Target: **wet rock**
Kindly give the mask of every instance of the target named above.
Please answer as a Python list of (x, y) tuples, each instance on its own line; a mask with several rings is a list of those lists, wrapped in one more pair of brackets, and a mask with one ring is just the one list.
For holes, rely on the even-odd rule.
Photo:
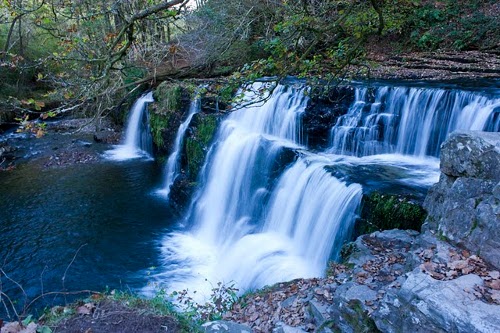
[(221, 320), (222, 321), (215, 321), (206, 323), (202, 325), (203, 332), (208, 333), (251, 333), (253, 332), (248, 326), (229, 321), (225, 321)]
[(348, 301), (353, 300), (355, 299), (365, 303), (370, 302), (372, 302), (377, 299), (377, 292), (369, 288), (368, 286), (364, 285), (353, 285), (353, 286), (349, 288), (348, 287), (344, 294), (339, 287), (339, 289), (338, 295), (339, 294), (343, 294), (343, 297)]
[(248, 325), (256, 332), (283, 332), (286, 328), (309, 332), (461, 332), (500, 332), (499, 319), (495, 315), (500, 309), (500, 273), (496, 270), (491, 270), (480, 257), (442, 241), (430, 232), (421, 234), (415, 231), (389, 230), (359, 237), (350, 247), (352, 254), (345, 265), (333, 263), (329, 269), (330, 277), (319, 279), (301, 279), (271, 287), (267, 292), (247, 296), (224, 317)]
[(482, 280), (478, 275), (466, 275), (450, 281), (438, 281), (417, 269), (411, 272), (399, 291), (390, 290), (380, 304), (380, 308), (373, 313), (373, 317), (378, 328), (385, 332), (479, 332), (500, 332), (500, 320), (498, 316), (499, 306), (485, 303), (478, 299), (471, 293), (463, 292), (468, 290), (473, 291), (475, 286), (484, 284)]
[(423, 206), (428, 212), (425, 228), (433, 231), (453, 244), (467, 249), (474, 254), (478, 254), (495, 267), (500, 268), (500, 133), (470, 132), (452, 133), (442, 147), (441, 158), (441, 174), (439, 182), (430, 189)]
[(15, 158), (15, 154), (14, 153), (16, 150), (16, 148), (9, 145), (5, 143), (1, 143), (0, 141), (0, 162), (5, 159), (6, 160), (10, 160)]
[(313, 300), (312, 299), (309, 303), (309, 312), (316, 326), (322, 326), (328, 319), (329, 321), (329, 315), (327, 310), (327, 306), (324, 305), (317, 301)]
[(7, 323), (1, 328), (0, 332), (3, 333), (16, 333), (20, 332), (22, 328), (19, 322), (9, 322), (11, 323)]
[(409, 229), (420, 231), (422, 225), (426, 217), (426, 213), (421, 204), (417, 202), (410, 197), (402, 195), (394, 195), (382, 194), (378, 192), (363, 195), (360, 218), (356, 220), (355, 229), (355, 235), (357, 236), (379, 230), (385, 230), (397, 228), (406, 230)]
[(118, 132), (110, 131), (100, 131), (93, 134), (93, 140), (98, 143), (114, 144), (118, 143), (120, 139), (120, 135)]
[(328, 141), (330, 130), (335, 124), (339, 116), (346, 114), (350, 106), (354, 99), (354, 88), (350, 86), (336, 87), (320, 86), (313, 87), (313, 90), (310, 95), (311, 96), (302, 119), (305, 133), (308, 139), (308, 146), (315, 148), (324, 148), (328, 145)]
[(355, 299), (345, 302), (339, 299), (336, 299), (330, 308), (331, 316), (332, 316), (331, 325), (332, 329), (337, 332), (347, 333), (370, 332), (378, 332), (373, 320), (370, 318), (361, 301)]
[(92, 146), (92, 143), (88, 141), (80, 140), (75, 140), (73, 143), (76, 145), (84, 147), (88, 147)]

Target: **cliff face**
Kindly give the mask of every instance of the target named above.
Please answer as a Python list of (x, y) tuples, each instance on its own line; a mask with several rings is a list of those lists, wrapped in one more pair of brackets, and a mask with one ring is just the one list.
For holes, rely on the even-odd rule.
[(473, 253), (482, 257), (497, 268), (500, 266), (500, 133), (474, 132), (458, 132), (452, 134), (442, 146), (441, 157), (441, 180), (430, 189), (424, 204), (429, 214), (427, 220), (428, 228), (435, 231), (454, 245), (465, 248)]

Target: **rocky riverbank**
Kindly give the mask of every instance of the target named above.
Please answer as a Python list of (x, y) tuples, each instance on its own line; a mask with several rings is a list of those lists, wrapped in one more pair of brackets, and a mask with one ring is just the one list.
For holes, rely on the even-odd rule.
[(413, 231), (391, 230), (362, 236), (350, 245), (351, 254), (344, 264), (333, 264), (329, 269), (329, 277), (321, 279), (298, 280), (277, 285), (264, 291), (258, 291), (241, 299), (224, 318), (246, 325), (254, 332), (375, 332), (379, 331), (388, 332), (496, 332), (500, 327), (500, 322), (495, 314), (500, 310), (500, 282), (498, 270), (487, 266), (481, 258), (447, 244), (429, 232), (422, 234)]
[(101, 160), (101, 153), (111, 145), (119, 142), (121, 135), (121, 128), (113, 124), (108, 119), (103, 119), (97, 127), (95, 121), (91, 119), (69, 119), (46, 123), (42, 135), (38, 136), (31, 132), (11, 132), (0, 136), (0, 171), (8, 171), (28, 161), (38, 164), (43, 168), (63, 167), (75, 164), (82, 164), (95, 163)]
[[(390, 230), (361, 236), (344, 249), (345, 263), (331, 265), (327, 278), (302, 280), (279, 284), (268, 289), (244, 296), (223, 318), (247, 326), (247, 332), (297, 333), (309, 332), (500, 332), (500, 277), (497, 254), (497, 231), (500, 225), (500, 198), (497, 193), (500, 182), (498, 171), (500, 155), (500, 133), (468, 132), (452, 134), (442, 147), (441, 162), (441, 180), (431, 190), (425, 202), (429, 212), (422, 234), (416, 231)], [(228, 324), (226, 329), (207, 327), (207, 332), (238, 332), (242, 328), (233, 329)]]

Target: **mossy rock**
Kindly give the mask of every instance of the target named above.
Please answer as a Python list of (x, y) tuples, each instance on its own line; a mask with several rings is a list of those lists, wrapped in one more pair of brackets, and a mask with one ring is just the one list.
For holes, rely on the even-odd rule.
[(353, 329), (354, 332), (367, 333), (373, 333), (380, 332), (377, 328), (373, 319), (369, 317), (366, 311), (365, 312), (362, 305), (359, 300), (352, 300), (347, 303), (347, 307), (344, 311), (344, 317), (345, 319)]
[(183, 104), (183, 87), (179, 84), (175, 84), (165, 81), (164, 81), (154, 90), (153, 96), (158, 105), (158, 109), (165, 113), (173, 113), (181, 111)]
[(188, 177), (191, 182), (196, 182), (200, 171), (205, 161), (208, 150), (217, 130), (219, 120), (219, 116), (212, 114), (196, 114), (193, 118), (190, 128), (190, 134), (185, 141), (185, 145), (184, 164), (186, 165)]
[(155, 103), (151, 105), (149, 109), (150, 113), (150, 125), (154, 143), (160, 153), (168, 154), (173, 144), (178, 129), (189, 108), (191, 97), (191, 92), (179, 84), (170, 83), (165, 81), (156, 88), (153, 93)]
[(395, 229), (410, 229), (420, 231), (422, 225), (427, 215), (426, 211), (422, 207), (421, 205), (404, 196), (384, 194), (375, 192), (364, 196), (362, 201), (361, 218), (356, 222), (355, 231), (355, 236), (370, 233), (376, 231)]
[(154, 144), (160, 149), (165, 148), (165, 142), (163, 136), (164, 131), (169, 128), (170, 118), (173, 116), (170, 114), (162, 114), (154, 112), (150, 112), (150, 126), (152, 134)]

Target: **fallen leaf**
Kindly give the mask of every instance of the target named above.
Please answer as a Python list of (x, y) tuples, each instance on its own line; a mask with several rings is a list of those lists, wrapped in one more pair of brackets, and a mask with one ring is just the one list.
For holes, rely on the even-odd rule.
[(78, 314), (85, 315), (89, 315), (91, 314), (91, 310), (85, 306), (80, 306), (76, 309), (76, 313)]
[(500, 290), (500, 279), (496, 279), (490, 282), (488, 282), (489, 287), (495, 290)]
[(448, 263), (448, 267), (451, 269), (456, 270), (461, 270), (467, 267), (468, 266), (468, 262), (465, 260), (458, 260)]

